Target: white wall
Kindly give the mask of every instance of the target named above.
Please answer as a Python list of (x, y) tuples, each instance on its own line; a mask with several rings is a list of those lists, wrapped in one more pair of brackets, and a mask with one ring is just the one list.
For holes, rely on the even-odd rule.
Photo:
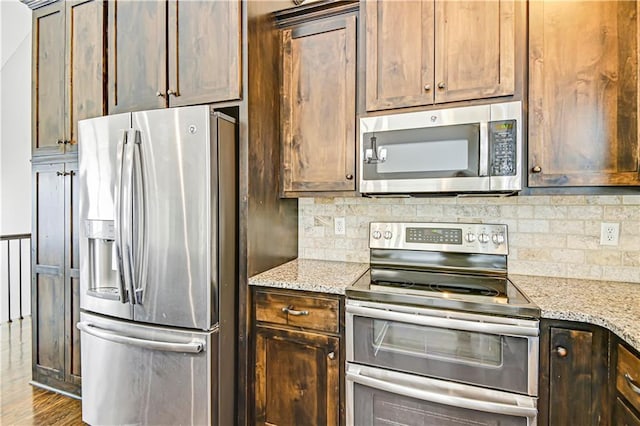
[[(31, 10), (17, 0), (0, 0), (0, 197), (0, 235), (27, 233), (31, 233), (31, 167), (30, 163), (31, 141)], [(0, 322), (7, 320), (7, 284), (6, 243), (2, 243), (0, 249), (0, 293)], [(25, 292), (23, 296), (23, 313), (30, 313), (29, 302), (30, 274), (28, 270), (30, 259), (27, 242), (26, 254), (23, 246), (23, 275), (22, 282)], [(12, 275), (12, 299), (14, 306), (11, 313), (13, 318), (17, 315), (18, 287), (18, 277), (17, 272)], [(11, 250), (12, 264), (11, 269), (17, 271), (18, 250), (16, 245)]]

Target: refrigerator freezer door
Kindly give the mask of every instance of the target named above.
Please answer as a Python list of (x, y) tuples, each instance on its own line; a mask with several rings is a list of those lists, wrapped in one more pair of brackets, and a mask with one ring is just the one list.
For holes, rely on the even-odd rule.
[(129, 292), (125, 289), (122, 277), (122, 264), (118, 261), (119, 243), (116, 233), (116, 200), (120, 190), (118, 177), (122, 172), (122, 149), (126, 135), (131, 123), (131, 114), (119, 114), (80, 121), (78, 125), (79, 131), (79, 176), (81, 184), (79, 198), (80, 282), (81, 284), (80, 303), (82, 309), (126, 319), (133, 319), (133, 309), (129, 302)]
[(83, 382), (83, 399), (82, 404), (83, 422), (93, 425), (136, 424), (159, 425), (197, 425), (214, 424), (217, 417), (216, 369), (211, 367), (217, 364), (217, 328), (209, 332), (194, 332), (135, 324), (82, 313), (78, 327), (81, 331)]
[(207, 330), (216, 323), (213, 298), (216, 283), (212, 282), (211, 270), (215, 271), (215, 265), (210, 266), (212, 257), (211, 229), (217, 229), (217, 217), (211, 213), (211, 198), (216, 196), (216, 185), (211, 186), (211, 164), (216, 164), (216, 140), (210, 141), (211, 110), (207, 105), (133, 113), (133, 127), (140, 135), (135, 154), (134, 215), (134, 281), (136, 292), (134, 319), (141, 322)]

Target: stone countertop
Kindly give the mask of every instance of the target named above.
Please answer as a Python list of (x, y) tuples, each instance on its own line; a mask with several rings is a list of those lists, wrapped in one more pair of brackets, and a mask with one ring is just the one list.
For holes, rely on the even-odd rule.
[(351, 285), (369, 269), (369, 263), (358, 263), (304, 259), (296, 259), (252, 277), (248, 281), (249, 285), (270, 287), (345, 295), (345, 289)]
[(619, 282), (533, 276), (509, 275), (510, 280), (524, 292), (531, 301), (539, 306), (543, 318), (566, 320), (589, 323), (603, 327), (613, 332), (638, 351), (640, 351), (640, 284)]
[[(604, 281), (517, 275), (509, 275), (510, 280), (523, 291), (531, 301), (539, 306), (543, 318), (566, 320), (589, 323), (603, 327), (613, 332), (640, 352), (640, 284)], [(369, 269), (368, 263), (356, 263), (303, 259), (296, 259), (250, 278), (249, 285), (270, 287), (345, 295), (345, 289), (351, 285)]]

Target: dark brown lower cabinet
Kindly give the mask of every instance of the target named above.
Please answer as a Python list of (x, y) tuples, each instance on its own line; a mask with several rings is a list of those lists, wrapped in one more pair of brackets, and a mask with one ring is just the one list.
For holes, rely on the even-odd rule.
[[(331, 299), (324, 295), (301, 297), (300, 292), (285, 292), (278, 290), (272, 295), (269, 290), (260, 289), (254, 293), (256, 320), (254, 328), (255, 359), (254, 382), (254, 421), (250, 424), (279, 426), (296, 425), (339, 425), (344, 417), (342, 413), (341, 394), (343, 373), (340, 334), (320, 331), (328, 329), (339, 330), (337, 317), (332, 325), (315, 322), (312, 317), (327, 319), (318, 306)], [(309, 328), (291, 324), (300, 323), (300, 319), (308, 319)], [(336, 313), (342, 304), (335, 298)], [(277, 301), (269, 305), (262, 303), (268, 300)], [(326, 309), (330, 314), (333, 310), (330, 303)]]
[(79, 395), (81, 388), (80, 350), (80, 334), (75, 325), (79, 319), (79, 260), (77, 219), (78, 215), (78, 164), (75, 157), (57, 162), (34, 162), (33, 170), (32, 287), (32, 376), (34, 384), (54, 388), (61, 391)]
[(611, 366), (612, 375), (610, 385), (611, 389), (616, 389), (612, 398), (615, 398), (612, 425), (619, 426), (640, 426), (640, 354), (633, 349), (627, 346), (618, 337), (613, 337), (611, 344), (612, 351)]
[(608, 425), (610, 417), (608, 384), (609, 344), (609, 332), (597, 326), (582, 323), (542, 319), (541, 323), (540, 346), (539, 420), (539, 424), (552, 426), (569, 425)]

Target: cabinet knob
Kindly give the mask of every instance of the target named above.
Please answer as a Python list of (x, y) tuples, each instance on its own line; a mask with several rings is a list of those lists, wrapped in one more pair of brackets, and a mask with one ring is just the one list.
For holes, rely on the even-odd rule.
[(542, 171), (541, 167), (536, 165), (537, 166), (535, 166), (530, 170), (534, 173), (540, 173)]
[(156, 94), (157, 97), (164, 97), (164, 93), (160, 92), (162, 91), (157, 91)]
[(74, 172), (65, 172), (57, 171), (56, 174), (58, 176), (63, 176), (74, 175)]
[(61, 139), (58, 139), (57, 142), (58, 145), (62, 145), (65, 144), (65, 141)]
[(329, 359), (334, 360), (335, 358), (335, 352), (333, 351), (331, 352), (327, 355)]
[(565, 347), (559, 346), (557, 346), (554, 350), (554, 351), (559, 357), (564, 358), (568, 355), (568, 351)]
[(438, 88), (440, 89), (444, 89), (446, 86), (444, 82), (439, 82), (438, 84)]
[(177, 92), (170, 89), (166, 91), (168, 96), (173, 96), (177, 97), (180, 95)]
[(425, 92), (429, 92), (431, 90), (431, 86), (430, 84), (426, 84), (424, 87)]
[(639, 394), (640, 396), (640, 384), (635, 381), (629, 373), (624, 373), (624, 377), (627, 383), (634, 393)]
[(346, 176), (345, 176), (347, 180), (353, 180), (353, 175), (351, 174), (346, 174)]

